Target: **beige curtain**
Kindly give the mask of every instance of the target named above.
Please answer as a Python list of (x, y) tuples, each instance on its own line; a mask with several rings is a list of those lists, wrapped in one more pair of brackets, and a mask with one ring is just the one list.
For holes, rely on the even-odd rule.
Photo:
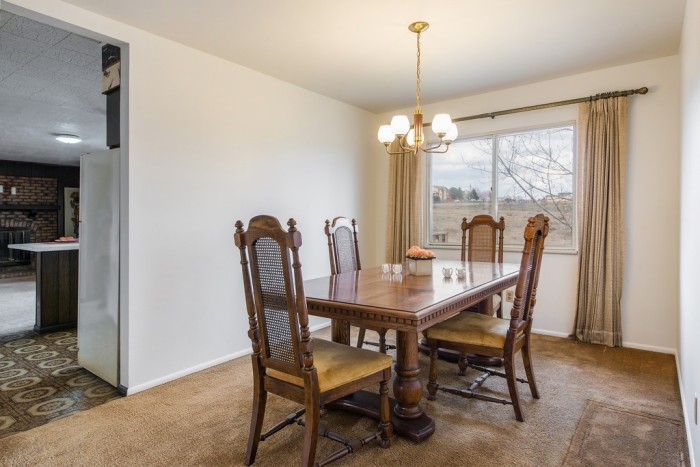
[(623, 278), (624, 241), (623, 218), (624, 187), (627, 143), (627, 97), (617, 97), (579, 104), (579, 178), (582, 182), (580, 193), (581, 211), (579, 272), (575, 335), (581, 341), (622, 347), (621, 318), (621, 301)]
[[(388, 207), (386, 245), (386, 261), (392, 263), (399, 263), (405, 260), (405, 253), (411, 246), (420, 244), (421, 208), (422, 193), (421, 186), (423, 164), (422, 159), (423, 155), (420, 150), (417, 155), (406, 152), (389, 156), (390, 162)], [(390, 147), (391, 153), (400, 151), (399, 143), (393, 142)]]

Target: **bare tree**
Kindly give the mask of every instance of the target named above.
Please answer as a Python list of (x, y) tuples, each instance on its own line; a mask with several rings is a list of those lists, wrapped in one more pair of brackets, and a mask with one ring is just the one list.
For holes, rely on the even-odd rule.
[[(572, 197), (573, 171), (573, 150), (571, 146), (573, 126), (563, 127), (498, 136), (496, 140), (498, 145), (496, 153), (498, 174), (503, 186), (511, 189), (507, 192), (503, 189), (498, 198), (514, 201), (526, 200), (536, 205), (551, 218), (570, 230), (573, 228), (573, 201)], [(492, 152), (492, 139), (475, 140), (476, 147), (489, 156)], [(491, 168), (479, 164), (471, 163), (463, 158), (463, 162), (473, 170), (491, 173)]]

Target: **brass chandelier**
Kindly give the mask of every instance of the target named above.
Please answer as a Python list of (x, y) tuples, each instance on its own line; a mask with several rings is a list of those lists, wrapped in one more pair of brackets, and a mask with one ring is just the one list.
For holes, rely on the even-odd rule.
[[(423, 117), (420, 102), (420, 60), (421, 56), (420, 43), (421, 33), (429, 27), (429, 23), (422, 21), (417, 21), (408, 26), (409, 30), (417, 34), (416, 96), (416, 106), (414, 114), (413, 126), (411, 129), (408, 117), (404, 115), (397, 115), (392, 118), (390, 125), (381, 125), (378, 131), (378, 140), (383, 143), (388, 154), (400, 154), (404, 152), (409, 152), (415, 155), (420, 150), (429, 153), (442, 153), (447, 152), (449, 146), (458, 136), (457, 128), (448, 114), (435, 114), (431, 126), (433, 131), (440, 140), (438, 143), (430, 144), (424, 141), (423, 126)], [(396, 139), (401, 150), (391, 151), (390, 146)]]

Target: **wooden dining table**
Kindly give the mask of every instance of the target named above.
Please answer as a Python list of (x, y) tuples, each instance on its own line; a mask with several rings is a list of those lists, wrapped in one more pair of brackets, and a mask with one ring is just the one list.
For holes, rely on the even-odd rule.
[[(405, 263), (401, 274), (385, 273), (378, 267), (317, 278), (303, 281), (309, 315), (332, 318), (332, 337), (334, 341), (350, 345), (350, 324), (392, 329), (396, 330), (396, 358), (394, 369), (392, 408), (392, 422), (396, 433), (417, 442), (427, 439), (435, 430), (435, 421), (424, 412), (420, 404), (424, 392), (420, 372), (418, 341), (420, 332), (457, 314), (466, 307), (472, 306), (517, 283), (519, 264), (432, 260), (432, 275), (409, 275)], [(338, 402), (335, 406), (379, 418), (378, 395), (365, 391), (361, 391)], [(465, 267), (465, 277), (459, 280), (455, 274), (448, 278), (443, 276), (443, 268)]]

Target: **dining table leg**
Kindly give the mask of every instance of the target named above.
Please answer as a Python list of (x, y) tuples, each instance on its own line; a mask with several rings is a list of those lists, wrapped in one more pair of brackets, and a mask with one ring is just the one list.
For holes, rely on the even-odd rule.
[[(397, 347), (396, 362), (394, 368), (396, 375), (393, 382), (393, 396), (390, 400), (392, 425), (395, 433), (416, 442), (420, 442), (431, 436), (435, 430), (435, 421), (425, 414), (420, 406), (420, 402), (423, 396), (423, 384), (420, 378), (420, 362), (418, 356), (418, 334), (414, 332), (397, 331)], [(378, 393), (362, 390), (327, 404), (327, 408), (336, 408), (380, 419), (380, 407)], [(334, 341), (349, 344), (349, 338), (346, 333), (345, 325), (346, 321), (333, 319), (332, 334)]]
[(418, 349), (418, 332), (397, 331), (397, 349), (396, 360), (394, 368), (396, 373), (393, 383), (393, 394), (396, 402), (393, 408), (393, 414), (392, 421), (397, 432), (415, 441), (422, 441), (431, 435), (435, 429), (435, 422), (423, 412), (420, 402), (423, 396), (423, 385), (420, 375), (420, 365)]
[(347, 345), (350, 345), (350, 325), (348, 321), (344, 320), (336, 319), (331, 319), (331, 337), (333, 341)]

